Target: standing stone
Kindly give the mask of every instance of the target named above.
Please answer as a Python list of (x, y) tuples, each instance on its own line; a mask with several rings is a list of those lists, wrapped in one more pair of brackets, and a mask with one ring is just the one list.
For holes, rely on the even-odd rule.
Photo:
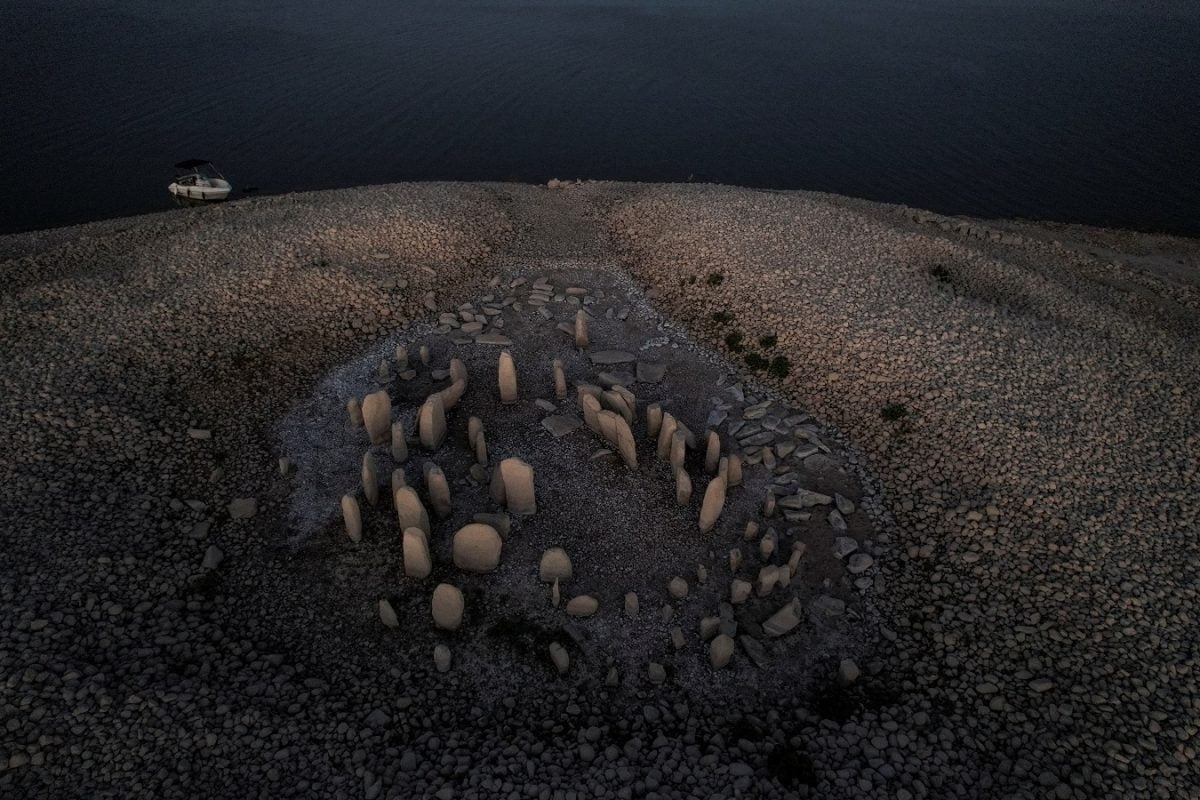
[(539, 580), (548, 583), (560, 580), (571, 580), (573, 573), (571, 560), (563, 548), (559, 547), (551, 547), (544, 552), (539, 565)]
[(627, 592), (624, 598), (624, 610), (627, 616), (634, 618), (638, 617), (640, 605), (638, 595), (633, 592)]
[(391, 495), (393, 499), (397, 490), (408, 485), (403, 468), (396, 468), (392, 470), (391, 477)]
[(402, 530), (412, 527), (420, 528), (428, 537), (430, 533), (430, 524), (428, 514), (424, 506), (421, 502), (415, 490), (411, 487), (405, 486), (394, 493), (394, 501), (398, 517), (399, 525)]
[(777, 566), (773, 565), (765, 565), (760, 570), (758, 576), (758, 592), (759, 596), (766, 596), (772, 592), (777, 586), (779, 579), (779, 571)]
[(502, 502), (511, 513), (525, 515), (537, 513), (533, 468), (519, 458), (511, 457), (501, 461), (497, 470), (502, 486), (503, 498)]
[(431, 505), (438, 518), (443, 519), (451, 514), (451, 504), (450, 491), (447, 479), (442, 469), (433, 462), (425, 462), (424, 467), (424, 478)]
[(589, 429), (598, 434), (602, 434), (602, 429), (599, 420), (599, 416), (601, 412), (601, 408), (599, 400), (592, 395), (581, 392), (579, 395), (579, 400), (583, 414), (585, 423)]
[(751, 595), (753, 587), (749, 582), (739, 579), (735, 579), (731, 582), (730, 589), (730, 603), (736, 605), (744, 603)]
[(452, 543), (453, 561), (456, 567), (470, 572), (483, 573), (493, 571), (499, 564), (501, 555), (502, 541), (498, 532), (490, 526), (482, 523), (471, 523), (455, 532)]
[(446, 428), (445, 409), (442, 397), (439, 393), (434, 393), (428, 397), (420, 409), (418, 416), (418, 435), (422, 446), (429, 450), (435, 450), (440, 447), (446, 436)]
[(715, 431), (708, 431), (705, 460), (705, 470), (710, 475), (715, 475), (717, 471), (719, 463), (721, 446), (720, 438)]
[(343, 495), (341, 499), (341, 508), (348, 537), (351, 541), (356, 543), (360, 541), (362, 529), (361, 512), (357, 501), (352, 495)]
[(405, 575), (420, 579), (428, 577), (432, 570), (432, 561), (427, 538), (425, 532), (418, 527), (410, 527), (403, 530), (402, 546), (403, 562)]
[(384, 443), (387, 439), (390, 431), (391, 402), (386, 390), (380, 390), (367, 395), (362, 401), (361, 412), (364, 425), (371, 443), (376, 445)]
[(485, 437), (481, 430), (475, 441), (474, 452), (476, 463), (481, 466), (486, 466), (488, 461), (488, 450)]
[(280, 457), (278, 461), (278, 468), (280, 476), (287, 476), (291, 469), (291, 463), (289, 458), (285, 457)]
[(435, 646), (433, 656), (436, 669), (440, 673), (445, 673), (451, 668), (451, 652), (447, 646), (443, 644), (439, 644)]
[(426, 345), (421, 345), (419, 349), (419, 357), (423, 365), (428, 365), (430, 362), (430, 348)]
[(390, 450), (393, 461), (398, 464), (402, 463), (408, 459), (408, 451), (405, 431), (402, 422), (397, 421), (391, 425), (391, 441)]
[(650, 438), (654, 438), (658, 436), (662, 424), (663, 412), (660, 403), (652, 403), (646, 407), (646, 414), (647, 434)]
[(657, 457), (664, 462), (670, 460), (674, 434), (677, 430), (677, 423), (674, 417), (668, 412), (663, 412), (661, 424), (658, 432), (657, 451)]
[(517, 377), (512, 355), (507, 349), (499, 354), (498, 373), (498, 383), (501, 402), (505, 404), (512, 404), (518, 402), (518, 392)]
[(477, 438), (483, 433), (483, 424), (480, 418), (475, 416), (471, 416), (468, 421), (468, 427), (467, 431), (468, 441), (468, 449), (474, 452)]
[(363, 456), (361, 467), (361, 481), (365, 496), (368, 502), (372, 505), (376, 505), (378, 501), (378, 477), (372, 453), (368, 450)]
[(576, 312), (574, 327), (575, 344), (577, 348), (583, 349), (588, 347), (589, 343), (587, 317), (587, 313), (581, 309)]
[(555, 395), (557, 399), (562, 400), (566, 399), (567, 395), (567, 386), (562, 361), (559, 359), (554, 359), (553, 364), (553, 375)]
[(683, 470), (686, 454), (686, 437), (684, 433), (678, 429), (672, 434), (670, 448), (670, 464), (674, 470)]
[(434, 623), (437, 627), (447, 630), (457, 630), (461, 624), (465, 606), (463, 594), (458, 588), (449, 584), (443, 583), (437, 586), (433, 592), (431, 604), (431, 611)]
[(743, 479), (743, 459), (741, 453), (734, 451), (728, 455), (727, 476), (727, 483), (728, 487), (741, 486)]
[(452, 358), (449, 364), (449, 376), (452, 382), (462, 381), (465, 387), (469, 382), (469, 378), (467, 370), (463, 361), (457, 358)]
[(742, 564), (743, 555), (740, 548), (732, 548), (729, 553), (729, 558), (730, 572), (735, 574)]
[(610, 440), (616, 447), (625, 465), (631, 470), (637, 470), (637, 458), (636, 447), (632, 431), (627, 420), (618, 415), (613, 415), (612, 436)]
[(350, 422), (353, 426), (358, 427), (364, 425), (363, 415), (360, 403), (357, 397), (348, 399), (346, 406)]
[(763, 516), (769, 518), (773, 516), (776, 509), (776, 499), (773, 489), (768, 488), (766, 494), (763, 506)]
[(729, 662), (733, 654), (735, 647), (735, 642), (730, 636), (723, 634), (718, 634), (712, 641), (709, 646), (709, 651), (710, 663), (713, 669), (723, 669)]
[(408, 367), (408, 354), (406, 345), (398, 344), (395, 348), (395, 360), (398, 371), (405, 371)]
[(725, 479), (719, 476), (710, 480), (705, 492), (699, 517), (699, 531), (705, 534), (712, 529), (721, 513), (725, 502), (726, 492)]
[(839, 664), (837, 679), (838, 684), (843, 687), (847, 687), (855, 683), (861, 674), (860, 670), (853, 660), (849, 659), (843, 659)]
[(669, 593), (671, 597), (677, 600), (684, 600), (688, 595), (688, 583), (682, 578), (677, 576), (671, 579), (668, 586)]
[(378, 610), (381, 622), (386, 626), (392, 628), (399, 628), (399, 621), (395, 611), (387, 599), (380, 599), (378, 602)]
[(375, 373), (376, 380), (380, 382), (387, 382), (390, 378), (390, 368), (386, 359), (381, 359)]
[(676, 500), (678, 505), (685, 506), (689, 504), (692, 496), (692, 484), (689, 474), (683, 469), (675, 469), (676, 487)]

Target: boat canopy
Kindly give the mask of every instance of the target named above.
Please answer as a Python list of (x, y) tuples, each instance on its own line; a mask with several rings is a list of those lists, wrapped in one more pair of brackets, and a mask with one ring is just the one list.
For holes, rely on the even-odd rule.
[(211, 165), (211, 162), (207, 160), (195, 159), (189, 159), (175, 164), (175, 168), (180, 169), (194, 169), (202, 166)]

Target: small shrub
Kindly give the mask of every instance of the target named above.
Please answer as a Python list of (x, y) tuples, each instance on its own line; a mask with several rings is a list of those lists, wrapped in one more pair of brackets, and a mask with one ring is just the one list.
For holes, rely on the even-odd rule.
[(765, 349), (771, 349), (777, 344), (777, 336), (774, 334), (768, 334), (759, 337), (758, 341), (761, 347)]
[(708, 275), (706, 280), (709, 286), (719, 286), (723, 281), (725, 276), (721, 273), (717, 272), (713, 272)]
[(768, 368), (769, 374), (780, 379), (784, 378), (790, 373), (790, 364), (787, 358), (781, 356), (777, 356), (772, 359)]
[(906, 417), (909, 413), (906, 407), (903, 403), (891, 403), (882, 407), (881, 416), (886, 422), (896, 422)]
[(730, 350), (736, 352), (742, 350), (743, 333), (737, 331), (733, 331), (725, 336), (724, 342)]
[(766, 358), (759, 354), (751, 352), (745, 356), (745, 363), (752, 369), (757, 371), (765, 369), (769, 367), (770, 363)]

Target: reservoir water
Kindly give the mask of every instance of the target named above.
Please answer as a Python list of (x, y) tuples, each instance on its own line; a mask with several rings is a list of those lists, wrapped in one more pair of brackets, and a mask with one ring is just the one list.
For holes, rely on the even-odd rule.
[(152, 0), (0, 0), (0, 233), (171, 208), (167, 187), (176, 160), (212, 158), (238, 187), (269, 193), (409, 180), (545, 181), (550, 177), (712, 182), (828, 191), (973, 216), (1042, 218), (1200, 235), (1200, 4), (1190, 0), (442, 0), (194, 0), (185, 4)]

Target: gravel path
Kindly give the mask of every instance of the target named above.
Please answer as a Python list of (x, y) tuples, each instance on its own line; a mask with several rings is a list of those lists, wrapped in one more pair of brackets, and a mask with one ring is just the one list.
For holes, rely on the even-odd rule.
[[(0, 795), (7, 797), (1102, 797), (1178, 797), (1196, 794), (1200, 693), (1197, 688), (1197, 417), (1200, 248), (1192, 241), (1028, 223), (964, 221), (844, 198), (711, 187), (595, 184), (553, 189), (504, 185), (420, 184), (285, 196), (0, 238), (0, 527), (6, 556), (0, 568)], [(858, 487), (875, 530), (851, 529), (875, 554), (871, 581), (833, 572), (811, 575), (855, 604), (857, 681), (838, 681), (839, 652), (812, 654), (803, 679), (781, 687), (737, 661), (738, 686), (705, 685), (702, 674), (654, 686), (629, 667), (616, 688), (585, 664), (560, 680), (542, 654), (507, 653), (516, 671), (505, 677), (465, 657), (445, 674), (435, 671), (428, 634), (396, 635), (372, 615), (371, 601), (396, 573), (382, 529), (364, 528), (373, 545), (352, 551), (335, 521), (303, 536), (295, 527), (296, 477), (278, 473), (290, 423), (373, 354), (398, 342), (438, 341), (438, 315), (540, 274), (579, 280), (647, 307), (634, 315), (644, 338), (657, 326), (696, 358), (696, 392), (737, 363), (748, 392), (809, 412)], [(623, 543), (636, 541), (645, 519), (613, 516)]]

